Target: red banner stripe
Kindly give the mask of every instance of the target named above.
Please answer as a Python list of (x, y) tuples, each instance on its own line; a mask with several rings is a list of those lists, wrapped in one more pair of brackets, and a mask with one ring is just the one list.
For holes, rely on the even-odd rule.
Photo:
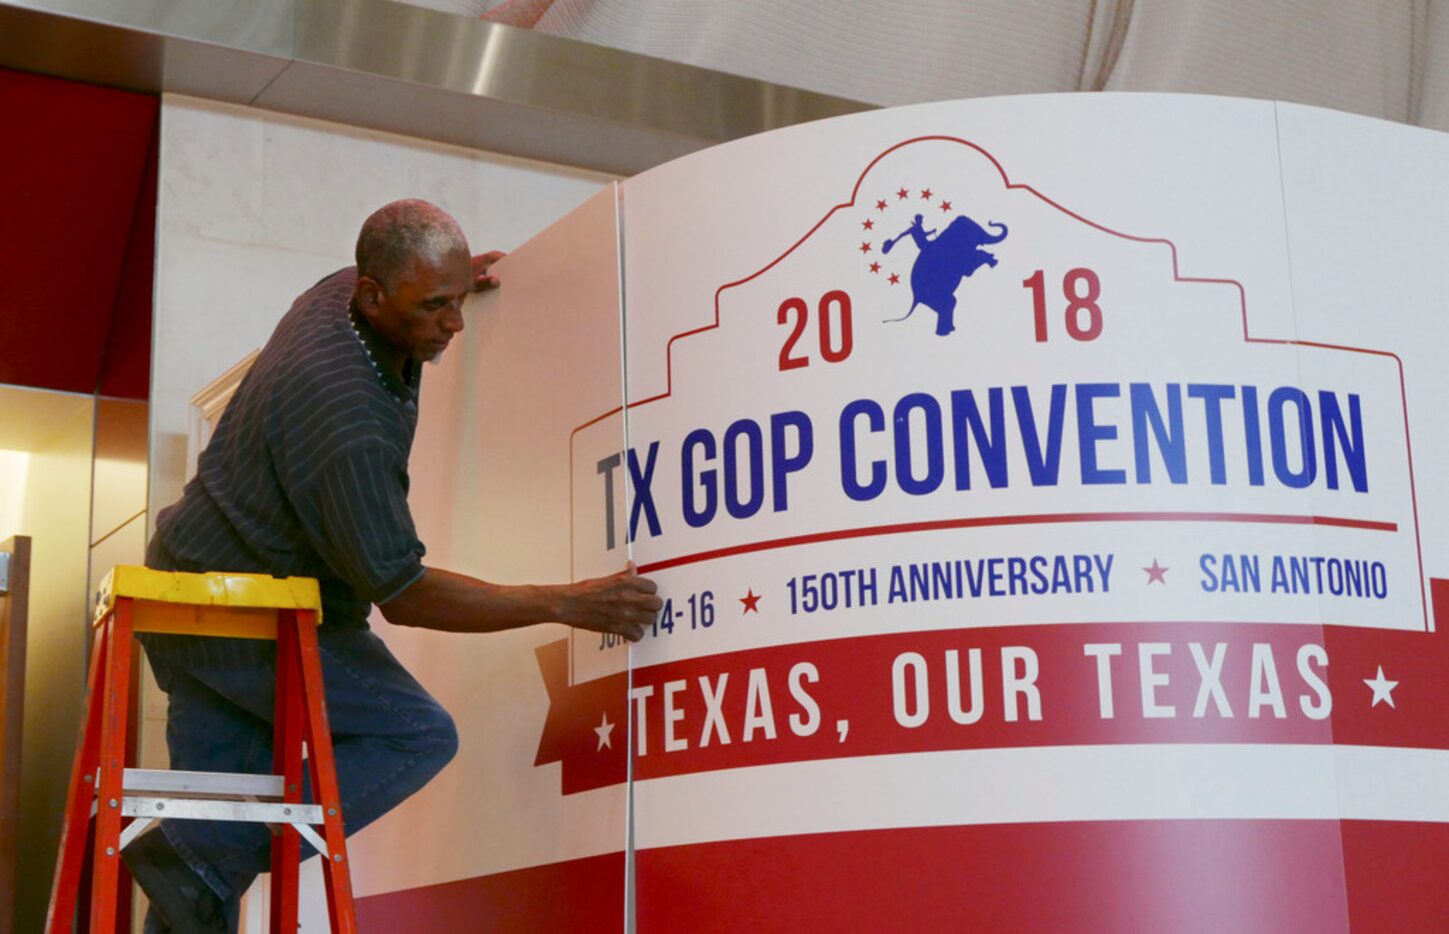
[(529, 934), (546, 931), (610, 934), (624, 930), (625, 855), (621, 852), (534, 867), (360, 898), (356, 903), (359, 929), (371, 932), (486, 932)]
[[(642, 780), (678, 774), (805, 760), (961, 749), (1149, 743), (1284, 743), (1449, 748), (1449, 708), (1438, 696), (1447, 655), (1443, 634), (1274, 624), (1122, 623), (981, 628), (882, 635), (784, 646), (685, 660), (634, 671), (633, 691), (649, 693), (634, 729), (645, 731), (643, 755), (636, 755), (636, 777)], [(1088, 646), (1117, 646), (1110, 663), (1111, 717), (1103, 716), (1101, 671)], [(1369, 684), (1380, 668), (1395, 682), (1392, 705), (1375, 699)], [(1030, 688), (1006, 700), (1008, 677), (1024, 677), (1028, 652), (1036, 670)], [(818, 681), (799, 680), (796, 686), (820, 711), (811, 723), (809, 705), (791, 693), (791, 675), (805, 665)], [(1143, 696), (1141, 655), (1146, 650), (1157, 681), (1150, 708)], [(1222, 660), (1216, 679), (1205, 678), (1191, 651), (1194, 644), (1209, 665), (1221, 646)], [(1200, 717), (1195, 711), (1207, 680), (1216, 680)], [(979, 659), (980, 678), (974, 675), (972, 659)]]
[[(569, 686), (566, 641), (537, 650), (551, 704), (535, 764), (560, 763), (565, 794), (624, 782), (627, 774), (627, 736), (632, 725), (638, 779), (785, 762), (960, 749), (1140, 743), (1264, 743), (1449, 748), (1449, 707), (1439, 689), (1449, 665), (1449, 620), (1439, 618), (1436, 632), (1311, 625), (1194, 622), (1065, 624), (891, 633), (737, 651), (638, 668), (630, 681), (624, 673)], [(1449, 606), (1449, 581), (1432, 580), (1431, 589), (1440, 618)], [(1030, 680), (1030, 690), (1008, 689), (1008, 680)]]
[(642, 850), (637, 855), (638, 931), (1030, 931), (1034, 934), (1073, 934), (1084, 931), (1169, 931), (1179, 934), (1380, 931), (1449, 931), (1449, 889), (1442, 884), (1449, 857), (1449, 825), (1404, 822), (1217, 820), (1201, 821), (1080, 822), (911, 828), (766, 838)]

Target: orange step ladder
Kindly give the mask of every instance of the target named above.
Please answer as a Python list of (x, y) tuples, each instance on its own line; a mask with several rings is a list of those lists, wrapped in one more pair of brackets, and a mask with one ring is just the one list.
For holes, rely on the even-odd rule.
[[(117, 932), (118, 883), (122, 874), (121, 849), (159, 818), (265, 822), (272, 828), (271, 932), (297, 931), (299, 845), (304, 838), (322, 854), (332, 934), (353, 934), (357, 928), (316, 631), (322, 605), (316, 579), (242, 574), (163, 572), (135, 566), (116, 566), (105, 578), (98, 593), (85, 711), (72, 770), (46, 926), (47, 934), (71, 933), (86, 852), (88, 824), (94, 816), (89, 925), (77, 929), (99, 934)], [(133, 634), (143, 632), (276, 640), (277, 644), (274, 775), (134, 769), (126, 767), (126, 738), (132, 678)], [(315, 803), (301, 801), (304, 742)]]

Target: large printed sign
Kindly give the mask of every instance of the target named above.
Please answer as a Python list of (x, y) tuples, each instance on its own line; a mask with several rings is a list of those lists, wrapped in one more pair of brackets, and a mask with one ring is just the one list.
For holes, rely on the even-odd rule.
[[(1391, 352), (1253, 337), (1244, 290), (1237, 282), (1180, 277), (1172, 242), (1126, 235), (1094, 224), (1010, 176), (987, 152), (963, 139), (906, 140), (869, 162), (850, 197), (764, 270), (718, 290), (718, 324), (672, 343), (668, 392), (631, 405), (629, 449), (617, 452), (618, 421), (608, 417), (582, 429), (573, 441), (575, 509), (602, 509), (613, 548), (629, 540), (670, 597), (632, 676), (639, 778), (796, 759), (915, 750), (1101, 742), (1334, 742), (1440, 746), (1449, 742), (1445, 711), (1417, 705), (1401, 712), (1377, 661), (1385, 651), (1404, 656), (1394, 675), (1423, 687), (1443, 658), (1431, 650), (1401, 366)], [(582, 786), (623, 780), (623, 755), (599, 755), (564, 761)]]
[[(831, 889), (887, 841), (864, 838), (834, 853), (818, 876), (799, 864), (818, 836), (906, 827), (1117, 818), (1111, 793), (1062, 809), (1051, 784), (962, 807), (955, 788), (984, 770), (1008, 785), (1041, 766), (1028, 749), (1069, 762), (1087, 784), (1123, 769), (1133, 818), (1300, 817), (1294, 806), (1252, 799), (1240, 808), (1172, 800), (1161, 779), (1125, 765), (1146, 745), (1168, 758), (1207, 749), (1192, 770), (1196, 786), (1232, 784), (1256, 754), (1267, 764), (1303, 747), (1449, 750), (1449, 708), (1438, 695), (1449, 665), (1423, 556), (1404, 365), (1391, 346), (1337, 346), (1311, 333), (1262, 333), (1258, 320), (1313, 319), (1312, 309), (1261, 309), (1231, 268), (1190, 275), (1169, 230), (1123, 231), (1081, 213), (970, 137), (925, 131), (858, 152), (854, 182), (818, 206), (818, 223), (784, 234), (747, 274), (715, 283), (713, 319), (627, 353), (664, 359), (664, 384), (645, 393), (631, 374), (628, 404), (577, 427), (570, 440), (575, 549), (629, 551), (668, 602), (630, 661), (610, 639), (579, 637), (538, 650), (551, 704), (537, 762), (561, 762), (564, 795), (625, 782), (633, 758), (641, 926), (808, 917), (831, 897), (821, 893), (740, 898), (677, 884), (722, 841), (758, 839), (751, 852), (791, 864), (794, 878)], [(909, 807), (869, 803), (854, 794), (905, 775), (921, 797)], [(641, 262), (626, 264), (626, 296), (642, 280), (684, 273)], [(630, 302), (625, 324), (680, 316), (677, 309)], [(719, 796), (766, 815), (737, 826), (718, 817)], [(948, 903), (974, 898), (969, 880), (933, 894)], [(756, 225), (735, 233), (758, 243), (771, 211), (760, 203)], [(874, 907), (886, 918), (900, 889), (888, 884)], [(1276, 780), (1289, 784), (1315, 767), (1297, 761)], [(1383, 813), (1407, 818), (1422, 808), (1386, 803)]]
[(461, 353), (429, 380), (412, 463), (414, 514), (438, 564), (504, 583), (588, 578), (634, 564), (659, 583), (665, 607), (638, 645), (555, 626), (469, 642), (392, 640), (459, 718), (460, 759), (386, 827), (427, 832), (428, 852), (374, 843), (372, 871), (399, 888), (363, 901), (371, 924), (455, 930), (747, 930), (1312, 931), (1449, 929), (1449, 503), (1441, 492), (1449, 451), (1444, 419), (1442, 218), (1449, 209), (1449, 142), (1439, 135), (1289, 105), (1207, 98), (1071, 95), (943, 103), (822, 121), (705, 150), (615, 186), (510, 255)]

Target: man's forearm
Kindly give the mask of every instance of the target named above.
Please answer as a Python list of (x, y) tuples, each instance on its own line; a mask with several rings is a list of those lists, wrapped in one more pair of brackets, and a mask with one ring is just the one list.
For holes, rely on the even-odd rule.
[(553, 621), (563, 621), (559, 587), (529, 585), (515, 586), (494, 584), (444, 570), (429, 567), (421, 577), (396, 598), (381, 606), (384, 616), (393, 624), (453, 632), (493, 632)]
[(499, 585), (436, 568), (427, 568), (422, 576), (399, 595), (381, 607), (384, 616), (394, 624), (454, 632), (494, 632), (546, 622), (559, 622), (596, 631), (616, 633), (636, 641), (661, 605), (653, 582), (638, 576), (631, 567), (627, 571), (605, 577), (558, 585)]

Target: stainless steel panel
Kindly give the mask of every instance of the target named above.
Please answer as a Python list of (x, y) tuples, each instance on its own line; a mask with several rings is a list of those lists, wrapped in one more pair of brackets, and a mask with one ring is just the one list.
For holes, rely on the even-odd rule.
[(859, 103), (590, 44), (380, 0), (298, 0), (294, 55), (297, 59), (477, 97), (716, 142), (788, 124), (867, 109)]
[(62, 18), (115, 26), (159, 36), (186, 39), (275, 56), (288, 57), (291, 53), (295, 1), (291, 0), (248, 0), (234, 3), (191, 0), (4, 0), (4, 6), (52, 14)]
[(266, 86), (289, 67), (290, 60), (198, 43), (168, 40), (164, 48), (161, 66), (161, 79), (157, 90), (250, 105)]
[(164, 41), (158, 37), (85, 21), (69, 19), (10, 5), (0, 5), (0, 65), (18, 70), (31, 71), (134, 90), (160, 90)]
[(505, 154), (592, 169), (618, 175), (630, 175), (706, 146), (700, 139), (590, 118), (581, 114), (544, 111), (418, 85), (382, 79), (372, 74), (295, 63), (267, 88), (256, 104), (270, 110), (325, 119)]
[(290, 62), (290, 22), (287, 31), (287, 50), (279, 57), (251, 50), (156, 33), (82, 18), (73, 18), (22, 7), (13, 0), (0, 0), (0, 66), (143, 92), (173, 91), (237, 103), (248, 103)]
[(866, 109), (859, 103), (385, 0), (249, 0), (240, 4), (191, 0), (0, 0), (0, 65), (143, 91), (172, 91), (627, 175), (710, 144), (794, 123)]

